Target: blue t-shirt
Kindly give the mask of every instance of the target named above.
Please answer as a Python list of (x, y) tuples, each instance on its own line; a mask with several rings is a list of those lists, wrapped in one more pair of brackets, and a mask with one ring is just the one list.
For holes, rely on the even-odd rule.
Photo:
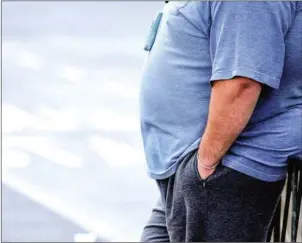
[(187, 1), (185, 2), (170, 2), (165, 5), (155, 41), (150, 51), (148, 51), (142, 74), (140, 102), (141, 128), (149, 175), (155, 179), (164, 179), (174, 174), (182, 158), (198, 147), (207, 122), (212, 81), (231, 79), (235, 76), (248, 77), (263, 84), (263, 89), (250, 121), (222, 159), (224, 165), (261, 180), (276, 181), (285, 177), (287, 168), (287, 157), (301, 152), (302, 142), (302, 8), (302, 2), (211, 2)]

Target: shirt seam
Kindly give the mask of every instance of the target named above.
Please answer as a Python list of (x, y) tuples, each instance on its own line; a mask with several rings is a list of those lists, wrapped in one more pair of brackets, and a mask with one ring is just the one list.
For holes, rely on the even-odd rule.
[[(177, 15), (180, 15), (190, 24), (199, 32), (202, 34), (203, 34), (202, 30), (199, 30), (201, 29), (197, 26), (190, 20), (184, 15), (180, 12), (180, 10), (186, 7), (189, 3), (193, 1), (194, 0), (189, 0), (188, 2), (177, 10)], [(203, 39), (208, 39), (208, 35), (204, 36), (199, 37)]]
[(215, 71), (214, 70), (213, 75), (216, 73), (231, 72), (233, 72), (239, 69), (245, 69), (251, 71), (255, 73), (260, 74), (267, 77), (271, 78), (278, 81), (279, 79), (280, 78), (273, 77), (267, 74), (257, 71), (256, 70), (244, 67), (240, 67), (239, 66), (235, 67), (235, 68), (231, 70), (229, 69)]

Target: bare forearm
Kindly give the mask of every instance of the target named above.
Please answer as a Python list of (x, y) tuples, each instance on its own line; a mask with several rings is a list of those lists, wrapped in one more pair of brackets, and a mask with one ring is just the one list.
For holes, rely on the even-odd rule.
[(247, 124), (252, 114), (261, 91), (261, 85), (251, 80), (247, 81), (247, 79), (238, 77), (233, 80), (220, 81), (216, 81), (213, 86), (212, 91), (209, 109), (209, 114), (206, 128), (201, 140), (199, 148), (199, 158), (204, 165), (211, 166), (219, 161), (227, 151)]

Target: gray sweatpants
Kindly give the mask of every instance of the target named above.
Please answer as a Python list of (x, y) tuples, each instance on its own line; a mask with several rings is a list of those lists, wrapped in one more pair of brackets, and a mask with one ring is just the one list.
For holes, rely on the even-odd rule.
[(276, 182), (269, 182), (261, 181), (221, 165), (219, 165), (213, 175), (205, 180), (200, 178), (197, 168), (197, 161), (196, 157), (197, 151), (193, 151), (180, 164), (175, 174), (167, 179), (157, 181), (160, 190), (161, 196), (156, 206), (153, 210), (150, 218), (143, 231), (141, 238), (141, 242), (182, 242), (205, 241), (217, 242), (218, 241), (238, 242), (243, 241), (265, 241), (270, 223), (277, 203), (280, 197), (286, 179)]

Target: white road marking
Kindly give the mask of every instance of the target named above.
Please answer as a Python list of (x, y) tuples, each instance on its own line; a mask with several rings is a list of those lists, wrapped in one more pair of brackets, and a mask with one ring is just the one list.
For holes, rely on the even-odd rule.
[(66, 150), (58, 148), (49, 138), (29, 136), (25, 137), (19, 136), (8, 136), (3, 138), (3, 146), (7, 148), (12, 147), (17, 147), (21, 148), (25, 150), (41, 156), (53, 162), (66, 167), (71, 168), (78, 168), (83, 165), (82, 158)]
[(34, 129), (45, 131), (54, 131), (71, 132), (79, 130), (80, 128), (79, 120), (76, 118), (78, 117), (80, 112), (76, 110), (71, 108), (67, 109), (52, 109), (44, 105), (40, 105), (39, 107), (38, 105), (36, 117), (39, 118), (39, 123), (31, 127)]
[(76, 83), (80, 82), (83, 78), (84, 74), (85, 73), (83, 69), (76, 68), (72, 66), (68, 65), (69, 66), (60, 67), (57, 71), (57, 76), (72, 83)]
[(130, 87), (122, 84), (121, 82), (115, 81), (106, 81), (103, 88), (106, 93), (117, 95), (121, 97), (129, 98), (134, 99), (138, 99), (139, 95), (139, 91), (138, 86), (136, 90), (134, 87)]
[(90, 127), (96, 129), (104, 130), (109, 131), (122, 131), (135, 132), (139, 132), (140, 127), (139, 118), (135, 116), (127, 116), (114, 113), (111, 112), (104, 109), (103, 109), (99, 112), (91, 113), (86, 116), (85, 119), (85, 123)]
[(135, 164), (144, 164), (145, 158), (143, 152), (137, 149), (135, 149), (127, 144), (122, 142), (117, 142), (111, 139), (106, 138), (98, 136), (94, 136), (89, 139), (89, 147), (94, 151), (101, 157), (102, 157), (109, 167), (113, 169), (115, 168), (124, 167)]
[(5, 173), (2, 178), (3, 183), (23, 195), (40, 204), (75, 223), (86, 231), (95, 233), (97, 235), (102, 238), (114, 239), (116, 238), (122, 239), (121, 235), (119, 235), (114, 227), (110, 227), (107, 223), (94, 219), (88, 216), (85, 210), (85, 206), (77, 204), (71, 201), (70, 203), (66, 202), (63, 198), (59, 198), (54, 195), (49, 194), (44, 190), (38, 189), (37, 185), (33, 185), (26, 183), (26, 181), (20, 179), (8, 173)]
[(3, 116), (3, 133), (22, 131), (29, 128), (40, 131), (56, 131), (65, 132), (76, 131), (89, 128), (110, 131), (118, 131), (139, 132), (140, 128), (140, 124), (138, 114), (130, 115), (121, 115), (112, 111), (112, 106), (110, 110), (103, 105), (99, 105), (96, 109), (90, 109), (88, 114), (81, 110), (77, 110), (73, 108), (57, 110), (42, 105), (37, 108), (37, 114), (31, 114), (11, 104), (3, 104), (2, 112)]
[(42, 58), (26, 49), (22, 43), (15, 41), (3, 41), (2, 46), (3, 58), (7, 60), (8, 59), (12, 61), (21, 67), (31, 69), (36, 71), (40, 70), (43, 66), (43, 63)]
[(92, 215), (88, 215), (84, 205), (75, 204), (73, 201), (67, 201), (62, 198), (59, 198), (54, 195), (49, 194), (44, 190), (39, 189), (37, 185), (33, 185), (26, 183), (26, 181), (18, 179), (19, 178), (8, 173), (5, 173), (2, 178), (3, 183), (19, 193), (40, 204), (54, 212), (64, 217), (77, 225), (85, 230), (94, 234), (100, 238), (112, 241), (113, 242), (123, 241), (130, 242), (138, 242), (137, 236), (132, 234), (119, 231), (115, 225), (110, 225), (108, 222), (102, 221), (98, 218), (97, 219)]
[(3, 120), (2, 128), (4, 133), (7, 132), (13, 132), (22, 131), (24, 128), (32, 126), (37, 126), (38, 122), (38, 120), (33, 116), (29, 113), (13, 105), (9, 104), (3, 104), (2, 107), (2, 115), (3, 117), (2, 122)]
[(13, 105), (9, 104), (3, 104), (2, 108), (3, 120), (3, 132), (5, 133), (22, 131), (27, 128), (35, 129), (41, 131), (76, 131), (79, 127), (76, 117), (76, 112), (70, 109), (68, 110), (57, 110), (51, 109), (45, 106), (40, 106), (37, 111), (37, 114), (31, 114)]
[(19, 151), (18, 151), (11, 149), (3, 149), (2, 152), (2, 163), (3, 169), (20, 169), (25, 168), (29, 165), (30, 161), (30, 160), (29, 156)]
[(24, 50), (17, 55), (17, 56), (15, 60), (20, 66), (25, 68), (32, 69), (36, 71), (40, 70), (43, 67), (41, 58), (40, 58), (36, 55), (28, 51)]
[(96, 242), (97, 238), (97, 236), (95, 234), (91, 233), (78, 233), (74, 235), (74, 242)]

